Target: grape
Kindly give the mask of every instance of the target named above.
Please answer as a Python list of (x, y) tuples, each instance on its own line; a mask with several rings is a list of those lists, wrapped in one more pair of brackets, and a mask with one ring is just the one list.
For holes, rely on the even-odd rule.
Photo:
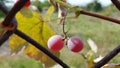
[(67, 41), (67, 45), (70, 50), (74, 52), (80, 52), (83, 48), (83, 44), (82, 40), (78, 37), (73, 37), (69, 38), (69, 40)]
[[(29, 7), (31, 4), (30, 0), (26, 2), (25, 5), (27, 7)], [(19, 0), (15, 0), (14, 6), (17, 4)]]
[(29, 7), (31, 4), (30, 0), (26, 2), (25, 5), (27, 7)]
[(64, 46), (64, 39), (63, 41), (62, 36), (58, 35), (53, 35), (55, 36), (50, 37), (47, 44), (48, 44), (48, 48), (52, 50), (53, 51), (57, 51), (61, 50)]

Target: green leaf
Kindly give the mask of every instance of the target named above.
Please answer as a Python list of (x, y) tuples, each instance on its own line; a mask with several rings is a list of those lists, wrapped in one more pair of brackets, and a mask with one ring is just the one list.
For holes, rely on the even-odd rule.
[(75, 18), (78, 18), (80, 14), (80, 11), (76, 11), (75, 14)]
[(75, 18), (78, 18), (81, 13), (80, 12), (81, 8), (79, 6), (75, 6), (70, 9), (73, 11), (75, 11)]
[(85, 56), (85, 58), (86, 56), (88, 61), (93, 61), (95, 56), (95, 53), (91, 50), (89, 50)]

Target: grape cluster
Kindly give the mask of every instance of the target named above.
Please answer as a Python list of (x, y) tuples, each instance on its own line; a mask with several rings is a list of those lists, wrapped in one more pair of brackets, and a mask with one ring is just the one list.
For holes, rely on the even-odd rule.
[[(63, 39), (61, 35), (55, 35), (51, 37), (50, 37), (47, 44), (49, 49), (53, 51), (59, 51), (64, 47), (65, 43), (65, 39)], [(82, 40), (78, 37), (71, 37), (66, 41), (67, 45), (68, 49), (69, 49), (73, 52), (80, 52), (83, 48), (83, 44)]]

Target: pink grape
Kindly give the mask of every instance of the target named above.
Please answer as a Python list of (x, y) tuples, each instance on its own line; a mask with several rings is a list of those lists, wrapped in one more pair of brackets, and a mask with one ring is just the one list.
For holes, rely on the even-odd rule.
[[(29, 7), (31, 5), (31, 1), (30, 0), (26, 2), (25, 5), (27, 7)], [(18, 2), (20, 0), (15, 0), (14, 7)]]
[(27, 2), (26, 2), (25, 6), (28, 7), (31, 5), (31, 4), (30, 0)]
[(69, 38), (69, 40), (67, 41), (67, 45), (70, 50), (74, 52), (80, 52), (83, 48), (83, 44), (82, 40), (78, 37), (73, 37)]
[(48, 48), (53, 51), (60, 51), (64, 46), (64, 39), (63, 41), (62, 36), (58, 35), (53, 35), (55, 36), (50, 37), (47, 44), (48, 44)]

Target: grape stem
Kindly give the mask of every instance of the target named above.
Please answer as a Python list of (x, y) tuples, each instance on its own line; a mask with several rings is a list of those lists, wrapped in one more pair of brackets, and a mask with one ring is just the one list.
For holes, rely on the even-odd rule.
[(88, 58), (82, 53), (79, 54), (86, 60)]
[(66, 15), (63, 19), (62, 26), (63, 33), (64, 35), (64, 39), (63, 39), (64, 41), (67, 37), (67, 31), (65, 31), (65, 23)]

